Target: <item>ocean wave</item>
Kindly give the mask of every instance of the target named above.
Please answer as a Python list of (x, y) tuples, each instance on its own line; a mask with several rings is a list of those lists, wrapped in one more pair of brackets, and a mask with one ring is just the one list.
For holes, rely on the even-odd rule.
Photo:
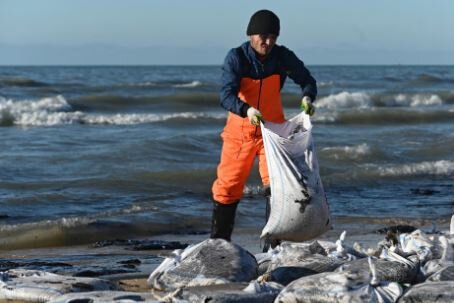
[(397, 110), (388, 108), (373, 108), (375, 109), (359, 110), (354, 110), (346, 112), (338, 112), (334, 114), (334, 123), (345, 124), (381, 124), (388, 123), (397, 124), (430, 123), (440, 123), (453, 121), (454, 117), (454, 112), (447, 110), (437, 110), (425, 111), (416, 109), (412, 110), (406, 109)]
[(333, 113), (319, 112), (318, 113), (311, 117), (311, 119), (313, 122), (324, 123), (333, 123), (337, 122), (337, 117), (338, 117), (337, 113)]
[(417, 163), (405, 164), (396, 166), (386, 167), (380, 167), (376, 169), (376, 170), (380, 176), (392, 176), (396, 177), (403, 176), (414, 176), (425, 175), (448, 176), (452, 176), (454, 173), (454, 161), (446, 160), (441, 160), (437, 161), (428, 161)]
[(103, 115), (86, 115), (81, 118), (79, 123), (84, 124), (100, 124), (123, 125), (145, 124), (148, 123), (160, 122), (170, 120), (180, 120), (182, 119), (186, 120), (209, 119), (225, 119), (225, 114), (207, 113), (185, 112), (180, 113), (160, 114), (125, 114)]
[(439, 106), (444, 104), (443, 98), (446, 98), (448, 102), (452, 96), (448, 93), (442, 93), (441, 96), (437, 94), (378, 94), (362, 92), (352, 92), (344, 91), (339, 93), (326, 96), (327, 97), (322, 97), (314, 103), (317, 107), (330, 109), (355, 108), (390, 107), (422, 107), (420, 106), (430, 107)]
[(322, 154), (326, 154), (329, 157), (337, 160), (338, 159), (348, 159), (350, 160), (365, 156), (370, 154), (371, 152), (371, 148), (368, 144), (364, 143), (361, 144), (353, 146), (342, 146), (330, 147), (326, 147), (322, 149)]
[(357, 124), (361, 125), (392, 124), (409, 124), (432, 123), (443, 123), (453, 121), (454, 117), (454, 109), (449, 109), (425, 111), (418, 109), (407, 109), (403, 108), (398, 110), (389, 108), (372, 108), (368, 109), (356, 109), (348, 111), (333, 111), (329, 112), (325, 111), (316, 111), (316, 114), (312, 117), (312, 121), (317, 123), (334, 124), (342, 124), (346, 125)]
[[(185, 207), (180, 208), (176, 213), (174, 201), (170, 202), (163, 200), (158, 201), (137, 201), (132, 205), (122, 208), (96, 212), (85, 215), (75, 215), (62, 218), (38, 220), (33, 222), (0, 225), (0, 250), (46, 247), (87, 244), (102, 240), (111, 240), (114, 234), (117, 239), (125, 238), (126, 239), (141, 236), (148, 236), (172, 233), (179, 233), (183, 230), (188, 231), (188, 225), (196, 229), (207, 228), (206, 222), (200, 221), (200, 212), (192, 213)], [(198, 203), (201, 209), (206, 209), (206, 205)]]
[(325, 87), (332, 86), (334, 85), (334, 81), (319, 81), (318, 83), (317, 81), (317, 86), (320, 87)]
[[(111, 95), (88, 95), (68, 100), (68, 103), (75, 109), (87, 111), (91, 110), (116, 111), (124, 109), (166, 109), (173, 110), (177, 105), (180, 110), (189, 110), (196, 107), (198, 111), (202, 108), (220, 109), (219, 100), (219, 95), (216, 93), (188, 92), (184, 93), (180, 92), (175, 94), (158, 96), (126, 96), (113, 94)], [(451, 92), (442, 92), (438, 94), (377, 94), (362, 92), (349, 92), (345, 91), (340, 93), (327, 96), (322, 96), (314, 103), (317, 108), (328, 109), (332, 112), (351, 108), (356, 109), (391, 107), (423, 107), (436, 108), (442, 105), (454, 102), (454, 94)], [(285, 108), (294, 108), (299, 101), (298, 96), (291, 94), (283, 94), (282, 101)]]
[(346, 169), (322, 169), (323, 181), (328, 186), (338, 186), (342, 184), (348, 185), (371, 184), (391, 182), (403, 182), (406, 180), (418, 180), (422, 177), (427, 178), (436, 178), (449, 179), (454, 177), (454, 161), (450, 160), (439, 160), (435, 161), (427, 161), (402, 164), (370, 164), (351, 165)]
[(190, 88), (202, 86), (202, 82), (200, 81), (191, 81), (193, 82), (178, 84), (174, 85), (174, 87), (181, 88)]
[(158, 82), (146, 81), (144, 82), (134, 83), (130, 84), (126, 84), (126, 86), (130, 86), (147, 87), (155, 87), (159, 85), (159, 83)]
[(0, 126), (8, 126), (16, 124), (21, 125), (27, 125), (36, 123), (40, 124), (44, 120), (46, 125), (61, 124), (61, 121), (65, 121), (72, 120), (74, 115), (79, 113), (67, 113), (71, 110), (70, 106), (62, 96), (57, 96), (55, 97), (49, 97), (34, 101), (25, 100), (23, 101), (16, 101), (0, 98)]
[(186, 120), (209, 119), (225, 119), (225, 113), (193, 112), (167, 113), (158, 114), (150, 113), (110, 114), (87, 114), (80, 111), (72, 111), (72, 108), (63, 96), (56, 96), (33, 101), (17, 101), (0, 99), (0, 125), (5, 126), (19, 125), (22, 126), (52, 126), (62, 124), (100, 124), (123, 125), (128, 125), (150, 123), (181, 119)]
[(10, 78), (0, 78), (0, 86), (7, 86), (28, 87), (38, 87), (49, 86), (49, 84), (47, 83), (42, 82), (26, 78), (23, 78), (14, 77)]
[(147, 230), (148, 236), (151, 230), (157, 234), (168, 228), (166, 224), (151, 222), (146, 226), (147, 222), (140, 222), (122, 223), (115, 220), (115, 218), (126, 216), (133, 216), (147, 212), (155, 212), (157, 209), (153, 206), (142, 207), (136, 204), (124, 209), (110, 210), (93, 214), (86, 216), (79, 216), (67, 217), (56, 219), (51, 219), (19, 224), (0, 225), (0, 249), (8, 249), (46, 247), (92, 243), (99, 240), (105, 240), (111, 238), (113, 233), (118, 237), (130, 237), (142, 233), (142, 227)]
[(443, 103), (442, 99), (437, 95), (431, 94), (432, 95), (415, 94), (417, 95), (398, 94), (394, 99), (395, 103), (390, 105), (408, 106), (412, 107), (425, 106), (435, 106), (442, 105)]
[(218, 94), (212, 93), (179, 93), (179, 94), (156, 96), (134, 96), (108, 95), (88, 95), (73, 99), (67, 101), (74, 108), (84, 110), (118, 110), (130, 108), (137, 108), (141, 109), (146, 108), (155, 107), (159, 109), (166, 108), (175, 108), (175, 106), (188, 108), (189, 107), (208, 107), (219, 108), (219, 98)]
[(321, 98), (316, 101), (316, 106), (322, 108), (332, 109), (336, 109), (340, 107), (343, 108), (367, 108), (373, 105), (370, 95), (364, 92), (354, 92), (352, 93), (344, 91), (337, 94), (330, 95), (326, 97)]
[(453, 83), (454, 81), (454, 79), (450, 78), (443, 78), (438, 76), (427, 74), (421, 74), (417, 76), (417, 77), (414, 81), (414, 82), (419, 83), (429, 83), (433, 84), (438, 83)]
[(198, 80), (194, 80), (189, 82), (179, 81), (147, 81), (143, 82), (135, 83), (120, 84), (120, 86), (135, 87), (149, 87), (158, 88), (156, 87), (163, 88), (169, 87), (180, 88), (194, 88), (206, 85), (208, 85)]
[(401, 78), (389, 76), (385, 76), (384, 78), (383, 76), (383, 80), (390, 82), (399, 82), (404, 81)]

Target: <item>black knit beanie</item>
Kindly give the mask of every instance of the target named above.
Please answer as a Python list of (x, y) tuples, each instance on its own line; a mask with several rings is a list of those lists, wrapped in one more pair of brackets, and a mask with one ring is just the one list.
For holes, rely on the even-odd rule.
[(280, 23), (279, 19), (272, 11), (266, 10), (260, 10), (253, 14), (249, 22), (247, 29), (247, 35), (264, 34), (274, 34), (277, 36), (279, 35), (280, 27)]

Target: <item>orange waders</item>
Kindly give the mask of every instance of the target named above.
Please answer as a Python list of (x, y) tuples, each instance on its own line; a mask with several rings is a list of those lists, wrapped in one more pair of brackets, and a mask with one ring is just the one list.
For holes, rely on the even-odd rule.
[[(243, 118), (230, 112), (225, 127), (221, 136), (223, 140), (223, 145), (221, 155), (221, 159), (217, 169), (217, 178), (212, 186), (213, 198), (216, 202), (223, 204), (231, 204), (235, 203), (242, 197), (245, 184), (252, 168), (255, 159), (258, 155), (259, 161), (259, 170), (263, 185), (269, 185), (269, 178), (260, 126), (254, 126), (250, 123), (248, 118)], [(280, 91), (281, 86), (279, 74), (274, 74), (261, 80), (257, 80), (245, 77), (241, 79), (240, 88), (238, 95), (240, 99), (261, 112), (264, 121), (269, 121), (277, 123), (281, 123), (285, 121), (281, 100)]]

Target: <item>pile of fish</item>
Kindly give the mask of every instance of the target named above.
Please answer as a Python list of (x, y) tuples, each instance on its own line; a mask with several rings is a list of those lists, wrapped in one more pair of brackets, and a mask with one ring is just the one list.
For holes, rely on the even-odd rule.
[(12, 270), (0, 273), (0, 299), (16, 299), (37, 302), (67, 303), (72, 302), (156, 302), (177, 303), (200, 302), (220, 303), (265, 302), (274, 303), (307, 302), (396, 302), (400, 303), (415, 302), (454, 302), (454, 219), (453, 215), (450, 232), (426, 233), (419, 229), (404, 233), (390, 233), (374, 248), (365, 249), (356, 243), (349, 245), (346, 233), (342, 233), (336, 242), (316, 241), (299, 243), (285, 242), (265, 253), (253, 255), (238, 245), (221, 239), (209, 239), (182, 250), (176, 250), (153, 271), (147, 281), (152, 291), (147, 293), (126, 292), (104, 280), (98, 279), (83, 280), (79, 278), (59, 276), (46, 273)]
[(393, 302), (454, 302), (454, 216), (452, 217), (450, 231), (429, 234), (417, 229), (411, 232), (390, 234), (373, 249), (366, 250), (356, 243), (350, 247), (347, 243), (344, 231), (335, 243), (324, 241), (315, 241), (299, 243), (285, 242), (265, 253), (257, 254), (253, 260), (247, 252), (237, 245), (220, 239), (204, 241), (183, 251), (176, 251), (172, 257), (168, 258), (149, 276), (148, 283), (153, 288), (174, 293), (166, 298), (170, 302), (272, 302), (276, 303), (307, 302), (376, 302), (384, 303)]

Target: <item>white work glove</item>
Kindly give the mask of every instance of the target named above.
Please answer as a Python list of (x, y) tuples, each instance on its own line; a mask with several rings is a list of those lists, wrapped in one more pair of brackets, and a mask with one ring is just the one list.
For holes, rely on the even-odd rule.
[(301, 102), (301, 110), (305, 112), (307, 114), (311, 116), (313, 115), (315, 111), (315, 107), (313, 106), (311, 98), (307, 96), (304, 96)]
[(260, 125), (260, 121), (262, 120), (262, 115), (259, 110), (258, 110), (253, 107), (249, 107), (249, 108), (247, 111), (247, 115), (249, 120), (251, 124), (256, 126)]

